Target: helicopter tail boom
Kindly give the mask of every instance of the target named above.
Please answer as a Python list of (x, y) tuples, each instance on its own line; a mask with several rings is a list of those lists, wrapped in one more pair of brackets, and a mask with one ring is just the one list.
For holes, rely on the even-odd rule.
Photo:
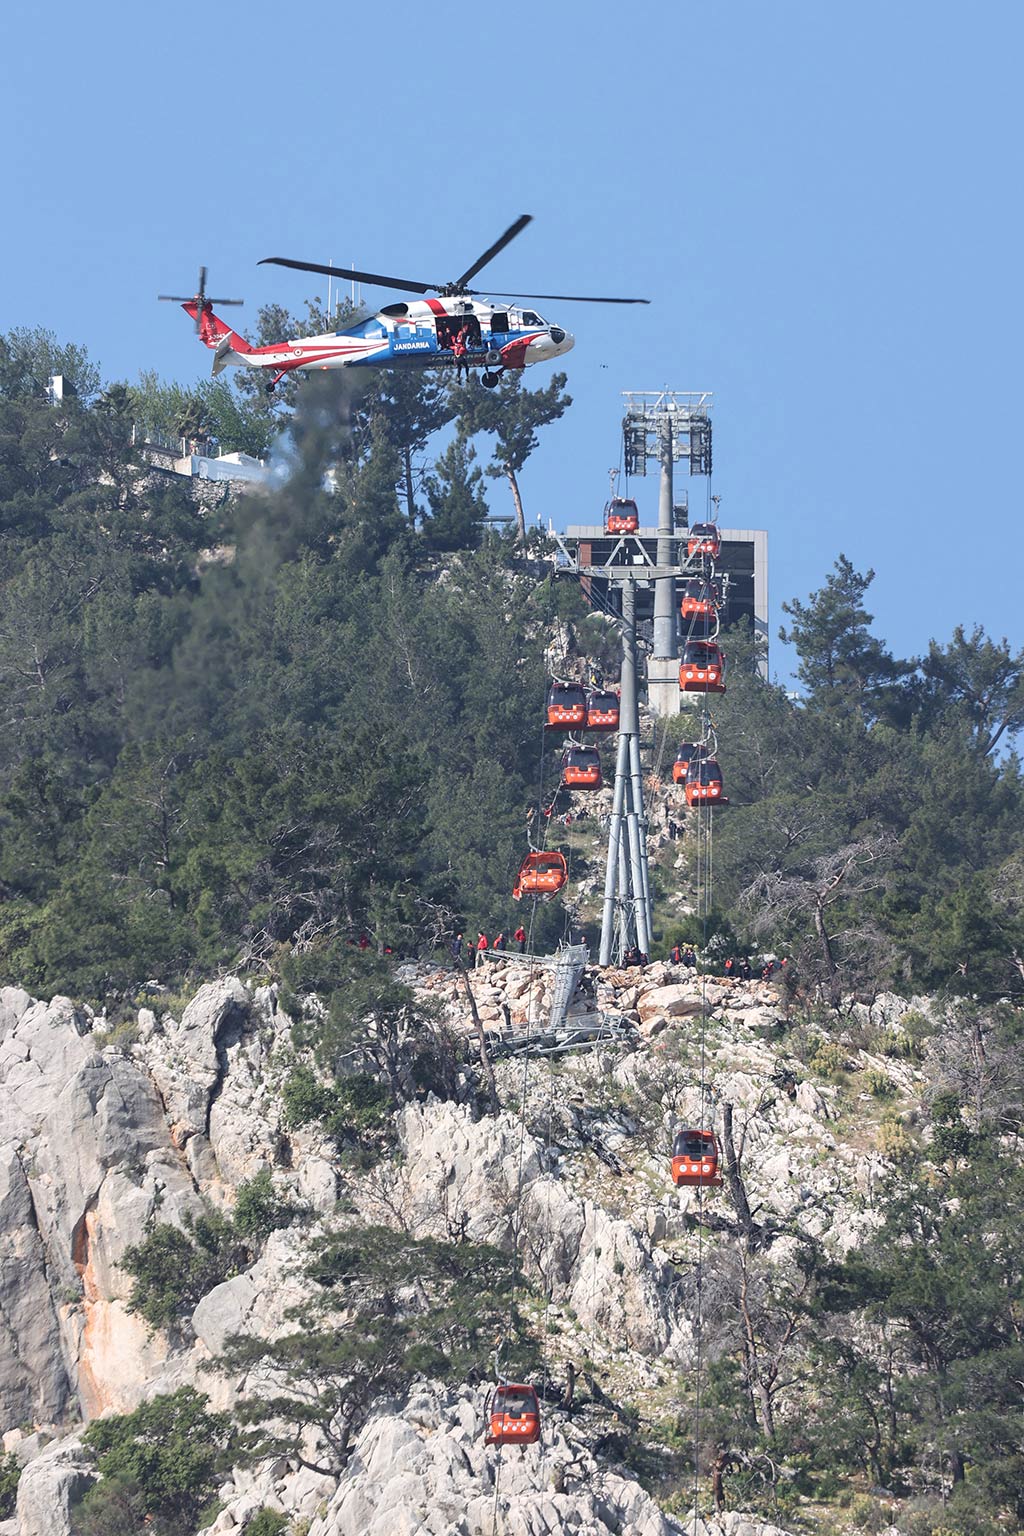
[(182, 304), (183, 310), (198, 323), (198, 334), (204, 345), (218, 353), (215, 364), (215, 371), (220, 371), (216, 366), (229, 350), (240, 355), (251, 353), (254, 349), (248, 342), (215, 314), (209, 301), (204, 304), (201, 311), (194, 300)]

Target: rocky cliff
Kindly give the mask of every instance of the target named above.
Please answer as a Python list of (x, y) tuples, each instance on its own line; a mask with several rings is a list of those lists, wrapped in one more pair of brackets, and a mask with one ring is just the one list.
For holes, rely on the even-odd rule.
[[(343, 1168), (322, 1129), (286, 1126), (280, 1088), (295, 1055), (291, 1024), (273, 989), (227, 978), (202, 987), (183, 1009), (148, 1007), (116, 1026), (61, 997), (43, 1004), (12, 988), (0, 992), (0, 1244), (0, 1387), (6, 1443), (28, 1464), (21, 1480), (16, 1530), (24, 1536), (69, 1530), (68, 1505), (90, 1476), (72, 1432), (84, 1421), (194, 1382), (221, 1408), (234, 1402), (241, 1384), (209, 1368), (230, 1334), (275, 1332), (301, 1287), (293, 1263), (313, 1233), (331, 1225), (337, 1208), (418, 1236), (459, 1236), (518, 1251), (544, 1305), (545, 1370), (558, 1379), (585, 1357), (598, 1396), (658, 1414), (681, 1410), (694, 1355), (697, 1260), (734, 1241), (740, 1217), (723, 1189), (697, 1224), (698, 1193), (673, 1189), (667, 1167), (673, 1127), (730, 1112), (737, 1171), (753, 1222), (772, 1228), (771, 1259), (784, 1269), (802, 1240), (843, 1251), (871, 1219), (866, 1203), (879, 1163), (870, 1135), (843, 1133), (835, 1092), (796, 1057), (783, 999), (772, 985), (703, 981), (659, 964), (637, 971), (592, 973), (584, 1010), (605, 1009), (630, 1023), (635, 1038), (545, 1060), (504, 1056), (542, 983), (520, 965), (495, 958), (471, 980), (485, 1029), (490, 1030), (503, 1111), (481, 1119), (470, 1104), (425, 1098), (397, 1115), (398, 1155), (363, 1173)], [(552, 1410), (542, 1445), (500, 1458), (482, 1445), (483, 1389), (446, 1391), (424, 1384), (407, 1404), (384, 1404), (367, 1424), (340, 1479), (280, 1460), (233, 1476), (213, 1531), (240, 1531), (253, 1510), (269, 1504), (308, 1524), (308, 1536), (355, 1536), (355, 1532), (630, 1532), (651, 1536), (679, 1528), (634, 1481), (594, 1454), (601, 1437), (589, 1422)], [(209, 1204), (229, 1211), (240, 1183), (266, 1170), (306, 1217), (271, 1236), (252, 1266), (204, 1295), (180, 1338), (153, 1331), (126, 1307), (132, 1285), (122, 1259), (157, 1221), (179, 1225)], [(453, 974), (416, 967), (407, 976), (455, 1030), (473, 1038), (464, 989)], [(914, 1068), (850, 1043), (851, 1066), (887, 1074), (893, 1097), (914, 1097)], [(883, 998), (875, 1013), (895, 1026), (907, 1004)]]

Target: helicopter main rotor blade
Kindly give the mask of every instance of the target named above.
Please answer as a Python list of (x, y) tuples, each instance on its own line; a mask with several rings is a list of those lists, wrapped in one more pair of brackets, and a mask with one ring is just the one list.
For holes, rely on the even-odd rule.
[(355, 270), (335, 267), (331, 265), (305, 262), (286, 258), (275, 257), (262, 259), (259, 264), (275, 264), (297, 270), (318, 273), (349, 281), (356, 281), (398, 290), (423, 294), (438, 291), (442, 285), (436, 284), (428, 284)]
[(469, 281), (504, 249), (532, 220), (532, 215), (521, 215), (481, 257), (451, 286), (455, 289), (461, 290)]
[(506, 293), (502, 297), (548, 300), (559, 302), (579, 302), (629, 304), (649, 304), (651, 300), (640, 298), (603, 297), (570, 295), (533, 294), (523, 293)]

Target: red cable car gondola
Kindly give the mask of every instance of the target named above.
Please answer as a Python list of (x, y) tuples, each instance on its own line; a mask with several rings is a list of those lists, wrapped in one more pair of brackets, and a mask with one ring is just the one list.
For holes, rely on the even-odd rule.
[(529, 852), (523, 859), (515, 880), (512, 895), (514, 900), (519, 900), (525, 895), (546, 897), (556, 894), (566, 883), (569, 875), (565, 856), (556, 851)]
[(699, 578), (691, 578), (684, 583), (680, 612), (683, 619), (699, 616), (714, 617), (721, 605), (721, 589), (718, 583)]
[(716, 643), (704, 640), (691, 640), (685, 644), (679, 672), (680, 689), (690, 692), (726, 692), (726, 687), (724, 680), (725, 657)]
[(605, 531), (610, 534), (635, 533), (639, 527), (639, 516), (636, 502), (628, 498), (615, 497), (605, 507)]
[(690, 763), (698, 760), (709, 755), (707, 747), (694, 743), (680, 743), (672, 770), (673, 783), (685, 783)]
[(688, 768), (685, 784), (685, 795), (688, 806), (701, 805), (705, 804), (723, 806), (729, 803), (724, 793), (724, 785), (720, 766), (715, 758), (711, 757), (703, 760), (691, 761)]
[(585, 729), (594, 732), (617, 731), (619, 727), (620, 705), (618, 694), (611, 690), (593, 689), (586, 695), (586, 712)]
[(508, 1383), (499, 1385), (492, 1395), (488, 1410), (488, 1431), (485, 1437), (485, 1445), (519, 1445), (524, 1446), (539, 1442), (541, 1435), (540, 1408), (536, 1390), (530, 1385)]
[(718, 1173), (718, 1151), (716, 1139), (712, 1132), (696, 1128), (684, 1128), (679, 1131), (674, 1139), (672, 1163), (672, 1177), (676, 1187), (709, 1187), (720, 1186), (722, 1181)]
[(548, 692), (546, 729), (562, 729), (566, 727), (581, 727), (585, 724), (587, 712), (586, 695), (582, 685), (574, 683), (554, 682)]
[(689, 556), (700, 555), (708, 555), (715, 559), (720, 555), (721, 543), (718, 526), (713, 523), (695, 523), (690, 527), (688, 541), (688, 552)]
[(561, 788), (599, 789), (602, 783), (601, 762), (598, 750), (594, 747), (582, 746), (571, 746), (564, 752), (561, 762)]

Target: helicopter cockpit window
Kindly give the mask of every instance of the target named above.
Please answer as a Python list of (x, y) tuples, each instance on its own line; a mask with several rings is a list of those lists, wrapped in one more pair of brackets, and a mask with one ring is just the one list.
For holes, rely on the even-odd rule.
[(538, 314), (532, 311), (524, 311), (522, 315), (522, 321), (525, 326), (543, 326), (544, 322)]

